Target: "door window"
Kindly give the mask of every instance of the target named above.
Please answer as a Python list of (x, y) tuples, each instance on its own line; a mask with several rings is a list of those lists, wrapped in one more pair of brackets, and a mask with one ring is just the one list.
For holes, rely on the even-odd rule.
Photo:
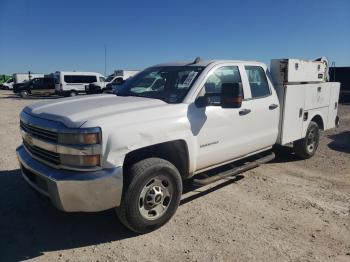
[(270, 95), (271, 93), (267, 80), (266, 76), (265, 71), (262, 67), (258, 66), (245, 66), (245, 70), (246, 70), (250, 86), (252, 97), (252, 98), (256, 98), (263, 97)]
[(241, 77), (239, 71), (238, 66), (225, 66), (217, 69), (213, 72), (210, 75), (206, 81), (204, 86), (205, 88), (205, 93), (215, 93), (219, 94), (216, 96), (212, 96), (208, 99), (211, 101), (209, 101), (211, 105), (220, 105), (221, 97), (220, 99), (221, 88), (223, 84), (228, 84), (226, 83), (233, 84), (238, 84), (242, 85)]

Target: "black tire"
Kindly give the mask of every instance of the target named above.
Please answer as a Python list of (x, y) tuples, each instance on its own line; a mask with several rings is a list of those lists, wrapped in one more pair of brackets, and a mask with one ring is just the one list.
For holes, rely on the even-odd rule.
[[(121, 204), (116, 210), (118, 216), (121, 222), (132, 231), (139, 233), (146, 233), (157, 229), (167, 223), (175, 213), (180, 202), (182, 191), (182, 180), (178, 171), (174, 165), (167, 161), (159, 158), (147, 158), (149, 159), (142, 160), (132, 165), (130, 169), (126, 172), (125, 177), (123, 193)], [(159, 178), (167, 182), (166, 190), (168, 189), (171, 193), (167, 201), (165, 209), (160, 217), (156, 218), (145, 218), (145, 213), (153, 211), (153, 210), (148, 211), (146, 207), (148, 198), (148, 192), (144, 198), (142, 198), (142, 193), (153, 191), (147, 188), (151, 181)], [(163, 206), (166, 199), (163, 194), (159, 202)], [(156, 197), (153, 198), (156, 202)]]
[(72, 90), (74, 91), (70, 91), (69, 95), (70, 97), (74, 97), (78, 95), (76, 91)]
[(294, 151), (296, 155), (297, 156), (302, 159), (308, 159), (312, 157), (315, 153), (318, 147), (319, 143), (319, 127), (316, 122), (311, 121), (308, 127), (305, 138), (298, 140), (293, 143)]
[(29, 96), (29, 92), (27, 90), (23, 90), (20, 92), (20, 96), (23, 98), (27, 98)]

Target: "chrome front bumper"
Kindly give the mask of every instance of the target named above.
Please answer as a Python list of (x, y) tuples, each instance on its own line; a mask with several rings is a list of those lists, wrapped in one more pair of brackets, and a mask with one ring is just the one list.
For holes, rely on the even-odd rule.
[(53, 204), (60, 210), (68, 212), (96, 212), (112, 208), (120, 205), (123, 183), (123, 176), (122, 167), (118, 167), (111, 169), (105, 169), (94, 171), (83, 172), (60, 169), (56, 169), (48, 166), (32, 158), (25, 149), (23, 144), (16, 149), (17, 156), (21, 166), (22, 175), (28, 184), (38, 192), (50, 198)]

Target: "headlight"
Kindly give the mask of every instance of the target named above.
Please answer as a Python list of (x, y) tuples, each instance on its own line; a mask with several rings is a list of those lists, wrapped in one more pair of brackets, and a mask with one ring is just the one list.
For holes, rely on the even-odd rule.
[(102, 139), (101, 130), (98, 128), (84, 128), (71, 132), (58, 133), (58, 144), (62, 146), (60, 150), (60, 159), (62, 166), (78, 168), (88, 168), (97, 167), (101, 166), (101, 145)]
[(58, 143), (60, 144), (77, 145), (75, 144), (88, 145), (99, 144), (100, 142), (100, 133), (60, 133), (58, 136)]

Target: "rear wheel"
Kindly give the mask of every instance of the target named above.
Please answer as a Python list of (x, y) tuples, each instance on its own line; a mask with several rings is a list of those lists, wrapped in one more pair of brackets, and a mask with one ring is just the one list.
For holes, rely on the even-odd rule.
[(27, 98), (28, 96), (29, 95), (27, 90), (23, 90), (20, 92), (20, 96), (23, 98)]
[(307, 159), (312, 157), (315, 153), (318, 147), (319, 141), (319, 128), (316, 122), (311, 121), (307, 130), (305, 138), (298, 140), (293, 143), (295, 154), (299, 157), (303, 159)]
[(69, 96), (72, 97), (77, 96), (77, 92), (73, 90), (71, 92), (70, 90)]
[(169, 221), (176, 211), (180, 201), (182, 190), (182, 182), (181, 177), (176, 167), (169, 162), (159, 158), (149, 158), (138, 162), (132, 166), (126, 176), (126, 180), (124, 184), (124, 189), (121, 205), (116, 209), (118, 217), (123, 224), (133, 231), (140, 233), (144, 233), (152, 231), (160, 227)]

